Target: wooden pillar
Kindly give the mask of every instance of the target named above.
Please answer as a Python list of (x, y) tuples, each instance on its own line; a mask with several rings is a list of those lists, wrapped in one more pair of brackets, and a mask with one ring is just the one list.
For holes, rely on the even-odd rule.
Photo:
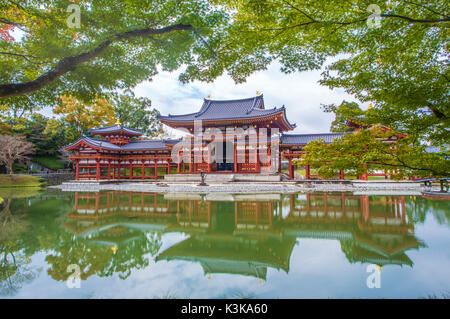
[(340, 170), (340, 174), (338, 175), (340, 175), (340, 179), (343, 180), (345, 179), (345, 174), (343, 170)]
[(145, 174), (145, 162), (143, 159), (141, 162), (142, 175), (141, 176), (142, 180), (144, 180)]
[(96, 179), (97, 181), (100, 180), (101, 177), (100, 172), (100, 161), (98, 158), (96, 161)]
[(192, 151), (190, 155), (189, 166), (189, 173), (192, 173), (192, 159), (193, 161), (192, 155)]
[(289, 179), (293, 179), (294, 177), (294, 175), (292, 163), (292, 159), (290, 158), (288, 159), (289, 163)]
[(255, 172), (258, 172), (258, 167), (259, 169), (258, 162), (259, 164), (258, 157), (258, 146), (257, 144), (253, 147), (255, 147)]
[(108, 160), (108, 180), (112, 179), (111, 178), (111, 173), (110, 175), (111, 167), (111, 162), (112, 161)]
[(366, 181), (368, 180), (367, 169), (367, 165), (365, 162), (363, 165), (363, 173), (361, 177), (361, 179)]
[(120, 180), (121, 174), (120, 170), (121, 172), (121, 163), (122, 162), (118, 161), (118, 177), (117, 175), (118, 179), (119, 180)]
[(168, 161), (167, 166), (167, 174), (170, 174), (170, 162), (171, 161), (167, 160)]
[(237, 155), (237, 142), (235, 142), (234, 145), (234, 171), (236, 174), (238, 170)]
[(281, 159), (281, 150), (279, 151), (278, 162), (278, 172), (281, 173), (281, 168), (282, 164)]
[(178, 152), (178, 158), (177, 169), (177, 173), (180, 173), (180, 152)]
[(91, 176), (90, 178), (91, 174), (91, 172), (90, 161), (88, 164), (88, 180), (90, 180)]
[(305, 179), (308, 180), (310, 179), (310, 164), (306, 164), (305, 169)]
[(154, 168), (154, 179), (157, 180), (157, 169), (158, 167), (157, 163), (157, 159), (155, 159)]
[(79, 179), (79, 164), (80, 160), (76, 160), (75, 162), (76, 166), (76, 181), (80, 180)]
[(207, 160), (208, 162), (207, 161), (208, 167), (208, 172), (211, 172), (211, 163), (210, 144), (209, 143), (207, 147), (208, 149)]

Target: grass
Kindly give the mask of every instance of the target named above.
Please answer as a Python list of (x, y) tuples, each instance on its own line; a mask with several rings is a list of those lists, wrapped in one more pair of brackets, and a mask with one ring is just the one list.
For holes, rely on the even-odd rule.
[(23, 187), (40, 187), (43, 183), (43, 179), (36, 176), (16, 175), (0, 174), (0, 188)]
[(40, 156), (38, 157), (34, 157), (33, 156), (32, 161), (45, 167), (53, 170), (64, 169), (64, 162), (61, 160), (55, 157), (50, 157)]
[(10, 188), (1, 188), (0, 186), (0, 196), (3, 200), (7, 199), (16, 198), (27, 198), (31, 197), (36, 196), (39, 194), (42, 189), (42, 188), (38, 187)]

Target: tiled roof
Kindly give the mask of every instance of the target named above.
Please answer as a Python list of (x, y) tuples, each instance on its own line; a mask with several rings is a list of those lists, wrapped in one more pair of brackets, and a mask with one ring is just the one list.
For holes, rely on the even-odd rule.
[(344, 133), (318, 133), (316, 134), (282, 134), (281, 139), (281, 144), (284, 145), (305, 145), (309, 143), (311, 141), (319, 139), (324, 139), (326, 143), (332, 143), (334, 139), (339, 138), (337, 139), (341, 138)]
[(125, 151), (143, 150), (168, 149), (167, 145), (173, 145), (181, 141), (178, 139), (171, 139), (157, 140), (135, 141), (131, 142), (121, 146), (116, 145), (103, 140), (96, 139), (84, 136), (83, 136), (75, 142), (65, 147), (66, 149), (82, 141), (94, 147), (101, 148), (108, 150)]
[(177, 143), (181, 140), (147, 140), (143, 141), (134, 141), (126, 144), (121, 147), (121, 150), (146, 150), (163, 149), (167, 149), (169, 148), (165, 145), (168, 144), (172, 145)]
[(119, 124), (115, 124), (115, 125), (94, 129), (90, 129), (89, 132), (90, 133), (94, 135), (97, 134), (106, 134), (118, 132), (122, 131), (129, 134), (134, 135), (143, 135), (144, 133), (140, 131), (133, 129), (125, 127), (124, 126)]
[(119, 146), (108, 142), (104, 140), (101, 140), (92, 138), (85, 136), (81, 136), (78, 140), (73, 143), (66, 146), (65, 148), (68, 148), (79, 143), (81, 141), (83, 141), (88, 144), (94, 147), (107, 149), (110, 150), (120, 150)]
[[(199, 120), (215, 120), (238, 119), (256, 118), (275, 114), (285, 110), (284, 106), (279, 108), (265, 109), (264, 104), (263, 95), (244, 99), (232, 100), (214, 100), (204, 99), (204, 102), (201, 108), (198, 112), (180, 115), (159, 116), (158, 119), (174, 122), (189, 122)], [(295, 127), (294, 123), (289, 125)]]

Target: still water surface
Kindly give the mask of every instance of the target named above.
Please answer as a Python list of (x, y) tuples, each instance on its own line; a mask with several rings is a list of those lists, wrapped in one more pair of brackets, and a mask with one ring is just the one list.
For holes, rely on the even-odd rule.
[[(121, 192), (81, 193), (29, 190), (24, 193), (13, 190), (0, 190), (0, 196), (6, 199), (0, 209), (0, 297), (5, 298), (291, 298), (394, 298), (441, 297), (450, 295), (450, 201), (429, 199), (418, 196), (357, 196), (345, 193), (317, 193), (286, 195), (164, 194)], [(374, 271), (367, 272), (369, 265), (378, 265), (381, 288), (368, 288), (367, 277), (376, 275)], [(77, 266), (80, 270), (80, 288), (68, 288), (67, 280)], [(68, 282), (76, 285), (76, 279)]]

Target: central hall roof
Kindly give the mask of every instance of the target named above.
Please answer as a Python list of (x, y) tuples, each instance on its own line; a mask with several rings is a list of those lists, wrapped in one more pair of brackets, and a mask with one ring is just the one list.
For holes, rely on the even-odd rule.
[[(248, 119), (268, 116), (282, 112), (285, 112), (285, 106), (279, 108), (265, 109), (263, 95), (259, 95), (254, 97), (234, 100), (216, 100), (204, 99), (204, 102), (201, 108), (198, 112), (180, 115), (159, 116), (158, 118), (163, 121), (176, 122), (189, 122), (202, 120), (205, 121), (237, 119)], [(295, 124), (289, 124), (294, 128)]]
[(117, 124), (109, 126), (95, 129), (90, 129), (89, 131), (92, 135), (101, 134), (99, 135), (106, 134), (110, 134), (122, 132), (131, 135), (139, 136), (144, 134), (144, 132), (129, 128), (124, 126), (120, 124)]

